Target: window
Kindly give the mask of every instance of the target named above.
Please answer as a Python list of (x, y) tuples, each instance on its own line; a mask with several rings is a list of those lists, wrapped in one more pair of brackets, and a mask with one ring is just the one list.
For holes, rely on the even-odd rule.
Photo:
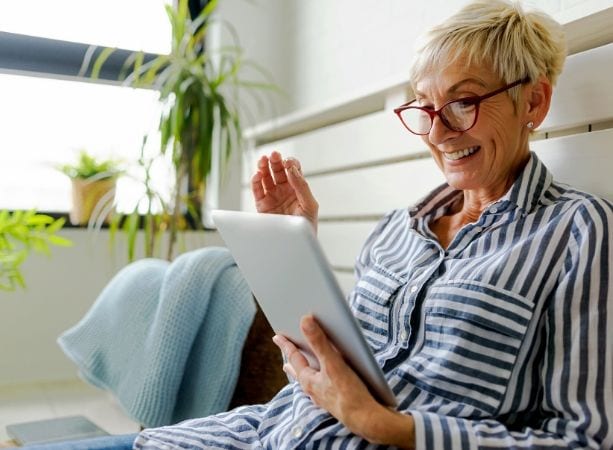
[(170, 29), (164, 8), (164, 4), (171, 4), (172, 0), (107, 0), (98, 2), (78, 0), (30, 0), (22, 1), (0, 2), (0, 30), (7, 32), (60, 40), (135, 50), (140, 50), (152, 53), (168, 53), (170, 49)]
[[(155, 91), (123, 87), (117, 84), (92, 82), (76, 78), (82, 61), (82, 52), (90, 44), (157, 53), (169, 52), (170, 30), (164, 6), (172, 0), (108, 0), (104, 2), (85, 2), (81, 0), (31, 0), (27, 2), (4, 2), (0, 3), (0, 57), (0, 119), (3, 131), (0, 135), (0, 208), (19, 209), (35, 208), (46, 211), (65, 212), (70, 208), (70, 181), (52, 166), (73, 161), (78, 150), (84, 148), (101, 157), (116, 157), (129, 163), (135, 161), (140, 153), (143, 135), (149, 134), (149, 145), (153, 146), (159, 141), (157, 126), (160, 110)], [(124, 178), (118, 186), (118, 210), (130, 210), (139, 196), (138, 184)], [(162, 184), (168, 181), (164, 167), (158, 167), (158, 178)], [(27, 46), (29, 53), (23, 53), (21, 43)]]

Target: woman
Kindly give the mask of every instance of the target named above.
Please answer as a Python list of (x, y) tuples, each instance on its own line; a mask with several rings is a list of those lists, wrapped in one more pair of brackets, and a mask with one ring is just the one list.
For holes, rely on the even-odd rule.
[[(314, 371), (289, 340), (277, 335), (274, 340), (287, 358), (286, 372), (298, 381), (285, 387), (268, 405), (249, 407), (164, 429), (146, 431), (136, 440), (136, 448), (157, 448), (158, 443), (188, 442), (196, 448), (349, 448), (386, 447), (450, 449), (461, 448), (613, 448), (613, 430), (608, 420), (613, 417), (613, 350), (610, 289), (613, 210), (610, 203), (554, 182), (544, 165), (529, 150), (528, 135), (543, 122), (549, 108), (553, 87), (565, 59), (564, 39), (559, 25), (543, 14), (521, 12), (520, 7), (502, 0), (473, 2), (430, 33), (415, 62), (411, 76), (416, 99), (394, 110), (409, 132), (420, 135), (448, 181), (413, 208), (389, 213), (370, 235), (357, 261), (358, 282), (349, 300), (400, 404), (396, 411), (380, 405), (332, 346), (313, 318), (304, 317), (301, 328), (322, 366)], [(300, 171), (300, 163), (275, 153), (261, 159), (251, 183), (258, 212), (304, 215), (316, 229), (318, 205)]]
[[(358, 282), (350, 297), (351, 305), (400, 404), (394, 411), (378, 403), (333, 347), (312, 317), (302, 318), (302, 329), (320, 363), (320, 370), (312, 369), (291, 342), (278, 335), (274, 339), (288, 360), (283, 369), (297, 381), (286, 386), (269, 404), (243, 407), (217, 416), (186, 421), (176, 426), (146, 430), (137, 437), (134, 448), (390, 448), (469, 449), (484, 448), (613, 448), (613, 361), (611, 272), (613, 207), (610, 203), (554, 182), (546, 168), (528, 148), (529, 133), (543, 122), (550, 105), (552, 88), (563, 64), (565, 51), (560, 26), (543, 14), (521, 12), (520, 7), (503, 0), (474, 1), (430, 33), (413, 66), (411, 82), (417, 99), (395, 110), (408, 131), (420, 135), (448, 181), (412, 208), (393, 211), (381, 220), (366, 242), (356, 264)], [(278, 152), (262, 158), (251, 185), (259, 212), (304, 215), (317, 227), (318, 206), (296, 160), (284, 161)]]
[[(322, 366), (314, 371), (291, 343), (279, 335), (275, 339), (288, 361), (284, 368), (297, 382), (284, 388), (269, 405), (242, 408), (216, 417), (191, 421), (172, 428), (146, 431), (136, 440), (137, 448), (184, 439), (196, 447), (265, 448), (365, 448), (367, 444), (413, 448), (547, 447), (556, 448), (613, 448), (613, 431), (607, 419), (613, 418), (613, 345), (610, 333), (610, 294), (613, 208), (608, 202), (555, 183), (546, 168), (528, 148), (529, 133), (543, 122), (550, 105), (552, 88), (563, 65), (565, 50), (560, 26), (543, 14), (521, 12), (518, 6), (500, 0), (473, 2), (430, 33), (412, 69), (411, 80), (416, 99), (395, 110), (410, 133), (420, 134), (448, 181), (414, 208), (394, 211), (382, 220), (367, 241), (357, 263), (358, 284), (349, 299), (400, 403), (396, 411), (379, 404), (331, 345), (312, 317), (302, 319), (303, 330)], [(304, 215), (316, 226), (318, 206), (300, 172), (300, 164), (275, 153), (261, 159), (251, 183), (258, 211)]]

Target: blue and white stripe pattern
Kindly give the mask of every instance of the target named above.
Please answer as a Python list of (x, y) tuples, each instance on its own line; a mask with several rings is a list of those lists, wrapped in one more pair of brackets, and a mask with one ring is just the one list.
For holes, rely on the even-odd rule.
[[(400, 403), (399, 410), (412, 415), (416, 426), (416, 449), (568, 448), (613, 449), (613, 295), (611, 291), (613, 256), (613, 206), (609, 202), (553, 182), (548, 171), (534, 154), (508, 193), (485, 211), (477, 222), (465, 226), (444, 250), (426, 224), (448, 212), (461, 193), (442, 185), (414, 209), (393, 211), (380, 222), (367, 241), (357, 263), (358, 282), (349, 299), (356, 316)], [(295, 382), (285, 387), (269, 404), (241, 408), (218, 416), (188, 421), (176, 426), (143, 431), (135, 443), (137, 449), (187, 448), (268, 449), (377, 449), (349, 432), (331, 416), (314, 405)]]

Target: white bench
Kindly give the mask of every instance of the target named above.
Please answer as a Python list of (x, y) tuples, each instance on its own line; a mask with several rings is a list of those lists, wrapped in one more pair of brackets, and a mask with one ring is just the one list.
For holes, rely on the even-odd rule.
[[(420, 138), (405, 131), (391, 110), (410, 95), (408, 86), (394, 86), (382, 91), (383, 100), (378, 102), (370, 96), (348, 100), (346, 104), (305, 115), (304, 120), (294, 118), (276, 121), (281, 125), (261, 128), (251, 132), (252, 146), (243, 159), (242, 210), (253, 210), (253, 202), (248, 182), (260, 155), (275, 150), (300, 159), (306, 176), (320, 204), (320, 219), (319, 236), (344, 290), (349, 290), (354, 282), (352, 271), (355, 258), (368, 233), (383, 214), (392, 209), (410, 205), (444, 180)], [(549, 115), (533, 138), (531, 147), (551, 170), (557, 180), (613, 200), (613, 77), (613, 43), (569, 56), (562, 74), (556, 87)], [(335, 123), (346, 115), (352, 118)]]

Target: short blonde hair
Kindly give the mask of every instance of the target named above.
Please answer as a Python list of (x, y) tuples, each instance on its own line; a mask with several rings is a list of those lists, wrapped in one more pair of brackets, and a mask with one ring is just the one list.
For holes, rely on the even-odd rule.
[[(411, 69), (410, 78), (413, 85), (430, 70), (443, 70), (447, 64), (451, 64), (464, 57), (467, 66), (480, 65), (488, 67), (506, 83), (526, 78), (535, 82), (540, 76), (545, 75), (553, 85), (556, 81), (562, 69), (566, 54), (566, 41), (561, 25), (548, 15), (540, 11), (525, 11), (519, 3), (505, 0), (478, 0), (472, 2), (441, 24), (435, 27), (424, 36), (425, 42), (417, 51), (416, 58)], [(518, 101), (519, 89), (511, 89), (510, 94), (514, 102)]]

